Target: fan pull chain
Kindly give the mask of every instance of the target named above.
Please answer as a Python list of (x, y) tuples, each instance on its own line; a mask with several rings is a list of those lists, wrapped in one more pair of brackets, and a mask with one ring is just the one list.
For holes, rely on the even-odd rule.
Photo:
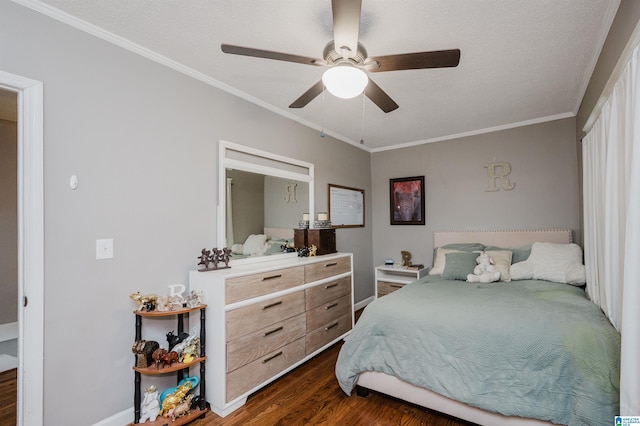
[(323, 138), (325, 137), (324, 123), (325, 121), (325, 90), (326, 88), (323, 84), (322, 97), (322, 103), (321, 122), (321, 130), (320, 137)]
[(363, 91), (362, 96), (362, 117), (361, 130), (361, 134), (360, 145), (364, 144), (364, 140), (365, 120), (365, 95)]

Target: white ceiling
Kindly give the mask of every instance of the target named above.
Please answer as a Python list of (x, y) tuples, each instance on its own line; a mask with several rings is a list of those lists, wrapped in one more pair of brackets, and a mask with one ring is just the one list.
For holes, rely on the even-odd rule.
[(324, 68), (292, 63), (225, 54), (219, 48), (224, 43), (321, 58), (324, 45), (332, 39), (331, 0), (193, 0), (189, 1), (163, 0), (15, 0), (21, 3), (191, 74), (207, 82), (356, 146), (364, 139), (363, 149), (374, 151), (474, 134), (575, 115), (620, 0), (363, 0), (360, 39), (371, 56), (460, 48), (460, 65), (456, 68), (395, 71), (370, 74), (371, 78), (400, 105), (398, 110), (385, 114), (367, 99), (340, 100), (327, 93), (316, 98), (303, 109), (289, 109), (288, 105), (320, 79)]

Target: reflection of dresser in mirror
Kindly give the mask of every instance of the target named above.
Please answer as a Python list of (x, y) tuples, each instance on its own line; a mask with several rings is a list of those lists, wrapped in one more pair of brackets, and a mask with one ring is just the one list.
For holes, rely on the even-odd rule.
[(316, 254), (319, 255), (331, 254), (336, 252), (336, 234), (334, 228), (325, 228), (321, 229), (294, 229), (294, 246), (297, 248), (316, 246), (317, 250)]

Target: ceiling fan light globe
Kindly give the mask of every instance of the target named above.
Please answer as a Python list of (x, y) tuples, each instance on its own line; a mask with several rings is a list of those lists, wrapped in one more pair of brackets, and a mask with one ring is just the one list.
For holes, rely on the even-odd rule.
[(329, 92), (333, 95), (340, 98), (347, 99), (353, 98), (361, 94), (364, 90), (369, 80), (365, 72), (352, 66), (335, 66), (324, 72), (322, 79), (323, 83)]

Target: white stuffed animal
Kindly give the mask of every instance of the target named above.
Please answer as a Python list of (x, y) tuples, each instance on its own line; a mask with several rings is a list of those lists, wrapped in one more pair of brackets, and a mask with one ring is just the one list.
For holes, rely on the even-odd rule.
[(473, 274), (467, 274), (467, 282), (473, 282), (488, 283), (498, 281), (500, 278), (500, 272), (495, 269), (493, 260), (486, 252), (482, 251), (476, 259), (477, 265), (474, 269)]

